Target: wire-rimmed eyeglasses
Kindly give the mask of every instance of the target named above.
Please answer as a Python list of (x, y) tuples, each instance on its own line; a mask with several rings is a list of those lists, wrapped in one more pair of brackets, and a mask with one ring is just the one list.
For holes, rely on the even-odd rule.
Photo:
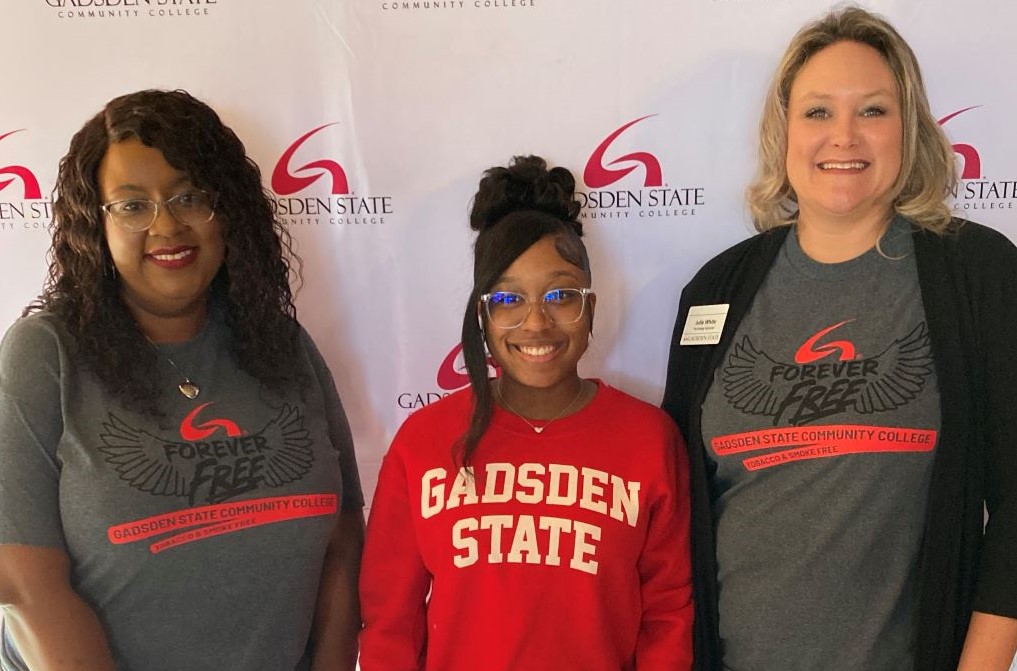
[(195, 190), (182, 193), (162, 201), (135, 198), (120, 200), (104, 204), (100, 207), (112, 220), (115, 224), (130, 232), (141, 232), (151, 227), (157, 219), (160, 207), (165, 206), (173, 218), (183, 224), (190, 226), (198, 226), (211, 220), (215, 214), (216, 195), (200, 190)]
[(567, 325), (579, 321), (583, 316), (588, 296), (595, 295), (590, 288), (559, 288), (547, 291), (540, 298), (532, 300), (517, 292), (501, 291), (484, 294), (479, 298), (483, 304), (490, 324), (503, 329), (517, 328), (523, 324), (529, 315), (532, 303), (539, 303), (545, 315), (556, 325)]

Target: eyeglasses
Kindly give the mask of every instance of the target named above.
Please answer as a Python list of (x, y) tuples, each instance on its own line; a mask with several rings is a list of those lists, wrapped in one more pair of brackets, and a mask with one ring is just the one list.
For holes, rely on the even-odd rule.
[(583, 316), (588, 296), (595, 295), (590, 288), (562, 288), (550, 290), (538, 299), (532, 301), (520, 293), (503, 291), (484, 294), (479, 299), (484, 305), (489, 322), (498, 328), (507, 329), (517, 328), (523, 324), (529, 315), (532, 303), (539, 303), (545, 315), (556, 325), (567, 325), (579, 321)]
[(101, 208), (112, 220), (115, 224), (130, 232), (141, 232), (151, 227), (157, 219), (160, 207), (164, 205), (177, 222), (190, 226), (196, 226), (206, 223), (214, 217), (216, 196), (204, 191), (197, 190), (179, 194), (161, 202), (148, 199), (127, 199), (103, 204)]

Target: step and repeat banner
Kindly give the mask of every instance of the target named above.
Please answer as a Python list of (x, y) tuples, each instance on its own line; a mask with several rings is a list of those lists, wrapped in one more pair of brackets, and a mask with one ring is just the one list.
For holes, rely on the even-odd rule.
[[(595, 338), (582, 370), (656, 404), (662, 392), (668, 346), (680, 289), (705, 260), (752, 232), (742, 195), (754, 169), (756, 125), (765, 87), (788, 40), (802, 23), (822, 13), (834, 3), (814, 0), (0, 0), (4, 61), (0, 137), (0, 326), (6, 328), (39, 291), (45, 275), (55, 169), (73, 133), (113, 96), (144, 88), (184, 88), (211, 104), (242, 137), (276, 199), (279, 216), (293, 234), (305, 267), (297, 312), (331, 365), (353, 429), (368, 497), (372, 493), (380, 459), (399, 424), (408, 414), (467, 384), (457, 344), (462, 312), (470, 288), (472, 236), (467, 225), (468, 204), (483, 170), (520, 154), (539, 154), (577, 175), (598, 300)], [(963, 176), (955, 203), (958, 213), (1017, 237), (1017, 92), (1008, 82), (1015, 60), (1016, 4), (985, 0), (874, 0), (862, 4), (891, 18), (912, 45), (922, 64), (933, 106), (955, 146)]]

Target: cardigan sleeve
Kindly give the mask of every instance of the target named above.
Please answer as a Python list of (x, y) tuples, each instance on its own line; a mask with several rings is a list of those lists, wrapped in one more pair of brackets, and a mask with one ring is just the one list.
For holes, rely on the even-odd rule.
[(1017, 248), (1003, 234), (979, 226), (970, 236), (978, 242), (977, 249), (965, 250), (965, 261), (971, 264), (973, 276), (977, 278), (970, 286), (974, 316), (983, 355), (982, 369), (983, 388), (979, 391), (986, 438), (984, 473), (985, 481), (985, 504), (988, 513), (973, 607), (978, 611), (1017, 618), (1017, 339)]

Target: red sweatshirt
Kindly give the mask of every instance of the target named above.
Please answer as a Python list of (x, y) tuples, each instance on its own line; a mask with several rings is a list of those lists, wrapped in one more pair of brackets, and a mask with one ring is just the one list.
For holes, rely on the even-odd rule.
[(400, 428), (382, 466), (370, 515), (360, 585), (364, 622), (360, 663), (363, 671), (631, 671), (683, 671), (691, 668), (693, 611), (690, 580), (687, 473), (683, 458), (676, 473), (675, 454), (684, 454), (677, 429), (663, 411), (601, 383), (593, 401), (581, 411), (553, 422), (539, 435), (516, 416), (498, 409), (475, 454), (473, 479), (452, 466), (451, 447), (468, 426), (472, 392), (467, 389), (412, 414)]

